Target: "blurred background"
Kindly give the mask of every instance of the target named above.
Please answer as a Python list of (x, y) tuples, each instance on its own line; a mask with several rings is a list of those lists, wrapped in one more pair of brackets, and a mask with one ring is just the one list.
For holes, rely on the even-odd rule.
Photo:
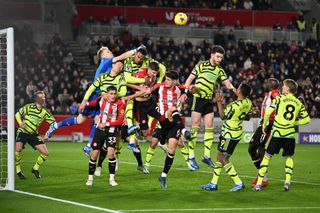
[[(110, 0), (0, 0), (0, 28), (13, 26), (15, 30), (15, 104), (17, 108), (31, 101), (32, 93), (36, 90), (44, 90), (47, 94), (48, 106), (54, 115), (72, 115), (77, 113), (77, 108), (86, 90), (91, 83), (99, 61), (96, 57), (97, 50), (102, 46), (108, 46), (116, 56), (143, 43), (147, 48), (150, 56), (162, 63), (170, 70), (178, 70), (182, 85), (197, 62), (209, 58), (212, 45), (217, 44), (222, 45), (226, 51), (225, 58), (222, 64), (235, 87), (245, 80), (255, 89), (251, 97), (257, 118), (265, 92), (265, 80), (272, 77), (282, 80), (289, 78), (295, 79), (299, 85), (298, 95), (305, 98), (308, 112), (312, 118), (320, 118), (320, 43), (319, 38), (320, 0), (286, 0), (282, 1), (268, 0), (197, 0), (193, 1), (187, 0), (142, 0), (138, 1)], [(173, 22), (174, 15), (178, 12), (185, 12), (189, 19), (186, 26), (176, 26)], [(227, 101), (232, 101), (235, 97), (227, 91), (224, 91)], [(188, 116), (190, 112), (188, 104), (183, 113)]]

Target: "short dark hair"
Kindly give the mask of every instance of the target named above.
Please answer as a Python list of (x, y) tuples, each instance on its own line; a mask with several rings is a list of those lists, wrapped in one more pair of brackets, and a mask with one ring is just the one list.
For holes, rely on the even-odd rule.
[(147, 50), (143, 48), (141, 48), (136, 52), (140, 52), (142, 55), (146, 56), (144, 55), (147, 55)]
[(274, 78), (270, 78), (266, 81), (268, 82), (268, 86), (270, 90), (278, 89), (279, 87), (279, 83), (278, 79)]
[(111, 91), (117, 91), (117, 88), (114, 86), (111, 86), (107, 87), (106, 91), (107, 93)]
[(152, 62), (149, 64), (149, 68), (156, 71), (159, 71), (159, 64), (156, 62)]
[(242, 83), (240, 86), (240, 90), (243, 96), (248, 97), (251, 93), (252, 89), (251, 89), (250, 85), (246, 84), (247, 83)]
[(166, 77), (167, 77), (173, 80), (178, 80), (179, 76), (177, 72), (175, 71), (170, 71), (166, 73)]
[(285, 79), (283, 82), (289, 89), (290, 92), (294, 94), (295, 94), (298, 88), (298, 84), (292, 79)]
[(35, 92), (34, 91), (33, 98), (36, 99), (37, 98), (39, 94), (44, 94), (45, 96), (45, 92), (40, 90), (39, 90)]
[(223, 47), (219, 45), (214, 45), (211, 51), (211, 53), (217, 53), (217, 52), (224, 55), (225, 53), (225, 51)]

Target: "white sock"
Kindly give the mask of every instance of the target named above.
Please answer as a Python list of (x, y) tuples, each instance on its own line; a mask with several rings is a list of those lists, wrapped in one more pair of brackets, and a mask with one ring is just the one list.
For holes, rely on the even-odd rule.
[(110, 174), (109, 180), (114, 180), (115, 174)]
[(88, 180), (93, 180), (93, 175), (89, 175), (88, 178)]
[(163, 172), (161, 173), (161, 177), (167, 177), (167, 174)]
[(186, 135), (185, 134), (186, 129), (184, 127), (181, 131), (182, 135)]

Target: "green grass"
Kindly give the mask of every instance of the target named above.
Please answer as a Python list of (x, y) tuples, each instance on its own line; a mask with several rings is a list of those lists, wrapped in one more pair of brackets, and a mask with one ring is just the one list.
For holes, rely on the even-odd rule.
[[(47, 145), (50, 155), (40, 170), (43, 179), (36, 180), (30, 170), (39, 154), (27, 146), (22, 155), (22, 168), (28, 180), (16, 180), (16, 190), (28, 192), (113, 210), (134, 210), (157, 209), (173, 209), (165, 212), (177, 212), (179, 208), (182, 212), (196, 212), (196, 210), (203, 212), (212, 212), (216, 208), (253, 208), (248, 212), (261, 212), (261, 208), (274, 208), (267, 211), (272, 212), (319, 212), (320, 208), (319, 200), (320, 182), (320, 160), (319, 156), (320, 146), (314, 145), (297, 145), (294, 160), (295, 164), (292, 184), (290, 192), (282, 192), (284, 177), (284, 159), (276, 155), (272, 160), (269, 168), (270, 186), (260, 192), (253, 192), (249, 186), (257, 173), (247, 152), (247, 144), (239, 144), (231, 160), (234, 164), (237, 171), (247, 187), (244, 191), (233, 193), (228, 192), (233, 184), (230, 178), (223, 171), (220, 179), (218, 191), (204, 191), (198, 186), (209, 182), (212, 177), (212, 169), (200, 162), (200, 157), (203, 151), (203, 144), (197, 144), (197, 155), (201, 170), (193, 172), (188, 171), (182, 156), (178, 151), (172, 168), (168, 176), (168, 189), (162, 190), (157, 179), (161, 172), (165, 156), (159, 148), (155, 153), (151, 168), (151, 174), (147, 175), (136, 170), (136, 162), (132, 153), (124, 147), (122, 152), (119, 170), (116, 175), (117, 187), (111, 187), (108, 183), (107, 160), (104, 164), (102, 177), (95, 177), (93, 186), (88, 188), (85, 184), (88, 170), (88, 158), (83, 154), (82, 149), (83, 144), (69, 143), (48, 143)], [(47, 212), (98, 212), (98, 210), (7, 191), (0, 191), (0, 212)], [(145, 155), (148, 144), (142, 144), (143, 160), (145, 160)], [(300, 209), (305, 207), (316, 207), (318, 208)], [(231, 209), (222, 211), (230, 213)], [(291, 207), (299, 207), (296, 209), (288, 209)], [(216, 155), (216, 143), (214, 152)]]

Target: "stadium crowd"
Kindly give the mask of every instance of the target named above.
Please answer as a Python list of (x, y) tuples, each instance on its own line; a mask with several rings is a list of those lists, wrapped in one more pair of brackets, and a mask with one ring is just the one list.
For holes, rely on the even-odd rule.
[(41, 47), (33, 41), (33, 34), (30, 28), (25, 26), (23, 29), (16, 28), (15, 31), (16, 38), (15, 39), (15, 89), (16, 93), (15, 100), (16, 109), (17, 109), (27, 103), (33, 102), (33, 95), (36, 90), (44, 90), (47, 96), (47, 106), (53, 114), (72, 114), (76, 113), (78, 104), (82, 99), (86, 89), (87, 83), (86, 79), (74, 60), (71, 53), (68, 52), (65, 44), (58, 34), (54, 35), (50, 41), (42, 47)]
[(257, 10), (268, 10), (273, 9), (272, 0), (223, 0), (215, 1), (203, 0), (205, 1), (199, 0), (177, 0), (173, 1), (161, 0), (134, 0), (130, 1), (124, 0), (75, 0), (74, 2), (77, 4), (96, 4), (101, 5), (124, 6), (139, 6), (162, 7), (168, 7), (191, 8), (208, 8), (213, 9), (232, 10), (236, 9)]
[[(227, 35), (223, 34), (214, 38), (214, 43), (224, 46), (226, 51), (225, 58), (223, 62), (223, 66), (236, 86), (243, 81), (247, 81), (255, 89), (251, 97), (256, 110), (260, 109), (265, 89), (265, 80), (270, 77), (274, 77), (282, 81), (286, 78), (292, 78), (298, 81), (299, 85), (298, 95), (305, 98), (308, 110), (312, 117), (320, 117), (320, 79), (318, 73), (320, 68), (319, 59), (320, 42), (310, 37), (305, 43), (293, 41), (289, 44), (286, 40), (280, 41), (266, 41), (255, 43), (250, 41), (238, 40), (237, 42), (234, 35), (231, 30)], [(206, 39), (196, 46), (187, 40), (179, 42), (169, 39), (161, 38), (157, 40), (153, 40), (146, 36), (141, 39), (130, 37), (130, 42), (124, 41), (122, 37), (111, 37), (101, 38), (93, 36), (87, 39), (89, 55), (94, 58), (95, 48), (105, 45), (109, 47), (117, 55), (127, 49), (133, 48), (141, 43), (146, 45), (150, 55), (157, 60), (164, 63), (168, 69), (177, 70), (180, 74), (180, 82), (183, 84), (195, 65), (200, 60), (207, 60), (210, 56), (210, 48), (214, 44)], [(228, 102), (233, 98), (231, 94), (226, 92), (229, 98)]]
[[(214, 43), (224, 46), (226, 51), (225, 58), (222, 65), (225, 69), (234, 85), (238, 85), (244, 81), (250, 84), (254, 89), (251, 99), (258, 115), (265, 92), (265, 80), (272, 76), (282, 81), (286, 78), (294, 78), (299, 84), (298, 95), (304, 97), (310, 117), (320, 117), (320, 79), (319, 74), (320, 66), (319, 62), (320, 42), (309, 37), (305, 44), (301, 42), (273, 41), (266, 41), (255, 43), (241, 39), (237, 41), (231, 31), (227, 36), (223, 34), (215, 39)], [(16, 68), (16, 106), (21, 106), (31, 100), (33, 91), (40, 89), (47, 93), (48, 105), (53, 114), (75, 114), (78, 105), (81, 101), (88, 84), (93, 79), (86, 79), (83, 72), (79, 68), (71, 53), (67, 51), (66, 45), (58, 35), (54, 35), (49, 43), (41, 47), (32, 41), (32, 32), (22, 34), (16, 33), (17, 37), (15, 46), (16, 50), (15, 64)], [(206, 40), (196, 45), (187, 40), (179, 42), (169, 39), (161, 38), (157, 40), (150, 39), (147, 35), (140, 39), (130, 35), (130, 40), (124, 40), (122, 35), (113, 37), (99, 37), (95, 36), (89, 37), (86, 42), (88, 52), (93, 62), (97, 50), (102, 46), (108, 46), (114, 54), (118, 55), (129, 49), (139, 46), (141, 43), (145, 44), (151, 57), (166, 65), (168, 70), (177, 70), (180, 75), (180, 83), (184, 83), (186, 79), (198, 61), (208, 59), (213, 42)], [(235, 98), (231, 93), (225, 91), (228, 103)], [(187, 107), (184, 113), (189, 115), (191, 110)], [(26, 74), (30, 77), (25, 78)]]

